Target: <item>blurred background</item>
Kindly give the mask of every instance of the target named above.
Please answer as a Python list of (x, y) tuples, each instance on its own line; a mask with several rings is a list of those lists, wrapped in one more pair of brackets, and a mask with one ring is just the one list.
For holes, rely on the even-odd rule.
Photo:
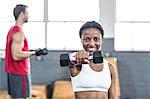
[(32, 75), (32, 84), (52, 84), (56, 81), (61, 80), (69, 80), (70, 78), (68, 67), (61, 67), (59, 63), (59, 58), (60, 54), (75, 51), (83, 49), (82, 48), (79, 37), (79, 30), (82, 25), (87, 21), (91, 21), (93, 20), (99, 22), (103, 26), (105, 35), (104, 37), (103, 50), (104, 57), (113, 57), (117, 58), (118, 70), (120, 86), (121, 94), (120, 99), (149, 99), (150, 97), (150, 46), (150, 13), (148, 13), (150, 8), (149, 3), (150, 5), (150, 0), (1, 0), (0, 3), (0, 67), (0, 90), (4, 90), (7, 89), (7, 79), (6, 75), (3, 70), (3, 68), (5, 57), (5, 52), (6, 36), (10, 27), (14, 24), (13, 9), (15, 5), (20, 3), (28, 5), (29, 15), (29, 22), (24, 24), (23, 29), (27, 37), (29, 42), (29, 46), (30, 50), (47, 47), (50, 53), (47, 56), (31, 57)]

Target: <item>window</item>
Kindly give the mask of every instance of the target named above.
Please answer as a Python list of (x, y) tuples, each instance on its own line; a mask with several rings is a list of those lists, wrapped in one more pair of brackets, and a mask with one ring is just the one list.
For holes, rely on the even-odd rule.
[(75, 50), (82, 49), (82, 48), (79, 36), (79, 30), (82, 25), (87, 21), (95, 20), (96, 21), (100, 21), (100, 1), (98, 0), (12, 0), (4, 0), (0, 1), (0, 12), (2, 13), (0, 16), (0, 27), (1, 25), (0, 34), (0, 39), (2, 39), (0, 42), (0, 49), (4, 50), (5, 49), (6, 41), (6, 36), (10, 28), (14, 23), (15, 22), (13, 14), (13, 9), (16, 5), (17, 4), (24, 4), (28, 6), (29, 16), (29, 22), (26, 24), (24, 24), (23, 29), (28, 40), (29, 46), (30, 49), (34, 49), (43, 47), (47, 47), (50, 50)]
[(61, 50), (77, 50), (82, 49), (81, 42), (79, 36), (79, 30), (81, 26), (85, 23), (85, 21), (93, 20), (98, 21), (100, 20), (100, 11), (99, 0), (48, 0), (48, 17), (49, 23), (48, 21), (48, 26), (47, 31), (48, 29), (47, 36), (47, 45), (48, 49)]
[(15, 21), (13, 14), (13, 9), (16, 5), (17, 4), (24, 4), (28, 6), (29, 16), (29, 23), (25, 24), (24, 25), (23, 30), (24, 28), (24, 31), (28, 37), (29, 43), (29, 48), (32, 49), (38, 48), (41, 47), (45, 47), (45, 31), (44, 14), (44, 0), (13, 0), (1, 0), (0, 3), (0, 13), (1, 11), (0, 20), (0, 40), (1, 38), (0, 45), (0, 49), (4, 50), (6, 45), (6, 36), (11, 26), (14, 25)]
[(48, 25), (48, 31), (47, 36), (48, 48), (54, 50), (75, 50), (82, 49), (81, 42), (79, 36), (79, 30), (81, 26), (84, 23), (82, 22), (49, 22)]
[(45, 46), (45, 23), (43, 22), (30, 22), (26, 24), (24, 24), (23, 29), (26, 36), (28, 40), (29, 48), (31, 49), (44, 48)]
[(150, 9), (150, 5), (149, 7), (150, 1), (148, 0), (116, 0), (116, 15), (115, 32), (115, 50), (118, 51), (150, 51), (150, 31), (150, 14), (148, 13), (148, 9)]
[(15, 22), (0, 22), (0, 49), (5, 49), (6, 44), (6, 40), (7, 34), (10, 28), (14, 23)]
[(100, 13), (99, 4), (99, 0), (48, 0), (48, 15), (49, 21), (87, 21), (93, 19), (91, 20), (95, 20), (99, 21)]

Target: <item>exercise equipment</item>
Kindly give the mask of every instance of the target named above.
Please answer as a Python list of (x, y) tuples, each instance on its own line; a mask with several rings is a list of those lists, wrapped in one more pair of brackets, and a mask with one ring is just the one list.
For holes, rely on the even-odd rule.
[[(85, 62), (81, 62), (80, 64), (76, 64), (75, 61), (75, 59), (72, 54), (74, 53), (69, 53), (71, 54), (61, 54), (60, 57), (60, 66), (64, 67), (67, 66), (77, 65), (86, 64)], [(95, 52), (91, 55), (89, 56), (88, 60), (92, 61), (94, 63), (99, 64), (103, 63), (103, 59), (102, 52), (101, 51), (97, 51)]]
[(47, 55), (48, 53), (48, 49), (46, 48), (40, 49), (42, 48), (37, 48), (39, 49), (35, 50), (35, 55), (38, 56), (43, 55)]

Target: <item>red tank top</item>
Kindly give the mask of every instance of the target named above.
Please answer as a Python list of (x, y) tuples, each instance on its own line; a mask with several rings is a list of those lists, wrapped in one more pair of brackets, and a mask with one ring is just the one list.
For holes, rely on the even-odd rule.
[[(11, 47), (13, 35), (18, 32), (23, 32), (21, 28), (17, 26), (13, 26), (9, 31), (7, 37), (6, 45), (5, 54), (5, 62), (4, 69), (6, 73), (13, 74), (19, 74), (23, 75), (30, 74), (30, 62), (29, 58), (28, 58), (21, 60), (18, 61), (17, 59), (17, 61), (12, 58)], [(23, 51), (29, 51), (28, 47), (28, 43), (26, 37), (24, 41), (24, 46), (22, 50)]]

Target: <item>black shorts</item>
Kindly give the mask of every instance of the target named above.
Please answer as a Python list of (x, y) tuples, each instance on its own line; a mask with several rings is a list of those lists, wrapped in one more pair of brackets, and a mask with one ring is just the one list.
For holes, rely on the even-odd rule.
[(13, 98), (24, 98), (32, 96), (30, 95), (31, 93), (31, 75), (21, 75), (11, 74), (7, 74), (8, 80), (8, 94)]

